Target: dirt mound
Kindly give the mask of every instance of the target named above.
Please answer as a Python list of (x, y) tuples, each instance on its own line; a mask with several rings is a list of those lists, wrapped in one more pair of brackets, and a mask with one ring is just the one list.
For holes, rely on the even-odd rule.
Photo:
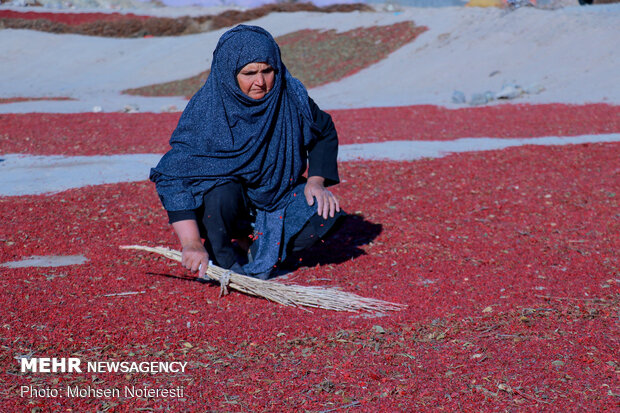
[(9, 98), (0, 98), (0, 104), (17, 103), (21, 102), (34, 101), (50, 100), (51, 101), (57, 101), (76, 100), (70, 97), (11, 97)]
[(263, 6), (245, 11), (231, 10), (226, 11), (214, 16), (210, 20), (214, 30), (225, 27), (229, 27), (247, 21), (257, 19), (273, 12), (296, 12), (300, 11), (321, 12), (329, 13), (336, 12), (371, 11), (375, 11), (371, 7), (363, 3), (345, 4), (338, 4), (322, 7), (318, 7), (311, 3), (278, 3), (274, 4), (267, 4)]
[(100, 21), (111, 21), (120, 20), (128, 18), (134, 18), (144, 20), (148, 19), (152, 16), (144, 15), (138, 15), (131, 13), (122, 14), (120, 13), (83, 12), (77, 13), (58, 13), (35, 11), (28, 11), (28, 12), (12, 10), (0, 10), (0, 19), (17, 19), (34, 20), (43, 19), (75, 26), (85, 23)]
[(153, 97), (158, 96), (186, 96), (188, 99), (200, 89), (207, 79), (211, 70), (207, 70), (189, 78), (156, 84), (135, 88), (126, 89), (122, 93), (130, 95)]
[[(180, 19), (156, 18), (145, 20), (130, 18), (114, 21), (99, 21), (73, 26), (44, 19), (31, 20), (21, 19), (1, 19), (0, 26), (9, 29), (25, 29), (56, 33), (66, 33), (106, 37), (119, 37), (123, 38), (151, 36), (172, 36), (186, 34), (191, 24), (190, 18), (186, 17)], [(198, 31), (192, 31), (193, 34)]]
[(329, 13), (334, 12), (373, 11), (371, 7), (362, 3), (348, 4), (339, 4), (322, 7), (318, 7), (310, 3), (282, 3), (278, 4), (269, 4), (245, 11), (229, 10), (216, 15), (189, 17), (171, 18), (116, 15), (113, 20), (107, 15), (102, 13), (101, 18), (93, 21), (92, 13), (85, 15), (84, 21), (74, 18), (68, 23), (61, 13), (55, 14), (48, 13), (42, 14), (42, 18), (34, 18), (35, 13), (22, 13), (12, 12), (11, 14), (1, 13), (0, 28), (13, 29), (25, 29), (57, 33), (66, 33), (105, 37), (118, 37), (125, 38), (151, 36), (175, 36), (196, 33), (230, 27), (243, 22), (259, 18), (273, 12), (287, 12), (308, 11)]

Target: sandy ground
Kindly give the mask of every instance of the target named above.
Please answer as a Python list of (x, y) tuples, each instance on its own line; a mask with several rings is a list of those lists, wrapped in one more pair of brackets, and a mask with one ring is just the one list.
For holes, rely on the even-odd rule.
[[(348, 78), (311, 90), (311, 95), (325, 109), (429, 104), (453, 107), (452, 98), (454, 90), (462, 91), (469, 99), (474, 93), (499, 92), (504, 84), (513, 83), (533, 92), (518, 99), (519, 103), (543, 103), (554, 102), (575, 103), (598, 102), (620, 104), (620, 83), (616, 79), (620, 64), (620, 4), (590, 7), (567, 7), (555, 10), (524, 8), (512, 11), (489, 8), (405, 8), (396, 12), (330, 14), (310, 13), (273, 14), (252, 22), (266, 28), (277, 37), (303, 28), (347, 30), (362, 26), (383, 25), (409, 20), (430, 28), (413, 42), (391, 54), (388, 58)], [(84, 112), (100, 106), (103, 111), (119, 111), (131, 104), (141, 111), (157, 112), (183, 108), (187, 101), (179, 98), (145, 98), (120, 95), (120, 90), (193, 76), (209, 67), (212, 51), (223, 30), (189, 36), (145, 39), (114, 39), (10, 30), (1, 30), (0, 35), (0, 65), (7, 68), (0, 82), (3, 97), (41, 97), (68, 96), (77, 100), (23, 102), (0, 105), (1, 113), (46, 112)]]
[[(312, 92), (319, 101), (337, 107), (385, 106), (419, 104), (449, 105), (453, 90), (459, 90), (468, 95), (488, 91), (498, 92), (504, 83), (516, 83), (526, 88), (540, 86), (542, 93), (527, 96), (523, 101), (528, 103), (559, 102), (571, 103), (594, 102), (620, 103), (620, 88), (615, 75), (620, 67), (620, 46), (616, 39), (620, 38), (620, 6), (587, 9), (577, 7), (551, 11), (524, 8), (511, 12), (495, 9), (428, 9), (418, 12), (410, 9), (402, 15), (430, 28), (414, 42), (393, 53), (390, 58), (334, 85), (327, 85)], [(358, 85), (373, 85), (361, 89)]]

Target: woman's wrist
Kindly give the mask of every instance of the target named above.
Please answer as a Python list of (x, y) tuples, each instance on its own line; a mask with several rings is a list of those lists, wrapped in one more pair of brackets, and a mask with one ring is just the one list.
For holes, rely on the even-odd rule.
[(198, 245), (198, 244), (202, 245), (202, 243), (198, 226), (197, 221), (192, 219), (188, 220), (177, 221), (172, 224), (181, 244), (184, 248), (190, 246)]
[(308, 183), (311, 184), (318, 184), (322, 186), (324, 186), (324, 182), (325, 180), (323, 177), (319, 176), (310, 176), (312, 177), (308, 177)]

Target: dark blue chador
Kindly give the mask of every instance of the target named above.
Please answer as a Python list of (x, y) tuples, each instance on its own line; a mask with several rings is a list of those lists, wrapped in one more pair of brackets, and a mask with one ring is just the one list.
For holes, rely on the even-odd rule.
[[(307, 160), (306, 149), (313, 140), (313, 122), (306, 89), (299, 81), (291, 76), (282, 61), (279, 48), (271, 35), (263, 29), (255, 26), (239, 25), (225, 33), (220, 39), (214, 52), (210, 75), (204, 85), (189, 102), (170, 140), (171, 149), (151, 171), (150, 179), (156, 183), (158, 193), (167, 211), (191, 210), (201, 206), (205, 193), (218, 184), (233, 180), (241, 182), (246, 189), (248, 198), (257, 211), (255, 228), (259, 238), (258, 252), (251, 263), (244, 268), (248, 274), (266, 272), (285, 254), (284, 247), (289, 239), (299, 231), (317, 208), (306, 205), (300, 178), (306, 167)], [(244, 94), (237, 84), (236, 75), (246, 64), (265, 61), (275, 69), (274, 87), (262, 98), (255, 100)]]

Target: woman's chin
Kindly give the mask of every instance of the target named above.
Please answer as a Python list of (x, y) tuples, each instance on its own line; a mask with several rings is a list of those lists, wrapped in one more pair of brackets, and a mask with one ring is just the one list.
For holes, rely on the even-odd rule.
[(249, 93), (251, 94), (247, 95), (253, 99), (257, 100), (263, 98), (266, 94), (266, 92), (262, 91), (258, 92), (251, 92)]

